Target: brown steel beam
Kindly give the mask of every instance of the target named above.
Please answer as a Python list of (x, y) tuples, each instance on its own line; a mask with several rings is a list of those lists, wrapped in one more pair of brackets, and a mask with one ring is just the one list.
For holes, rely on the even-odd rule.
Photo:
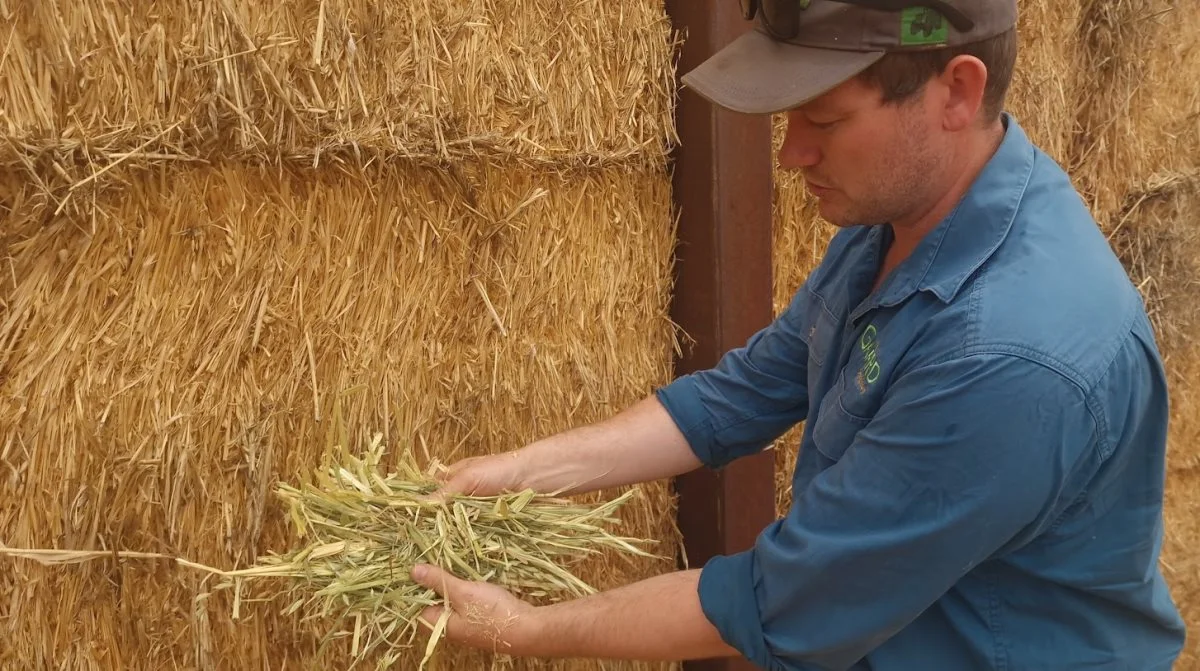
[[(680, 92), (676, 116), (681, 143), (674, 156), (673, 190), (680, 217), (676, 257), (676, 282), (671, 315), (695, 342), (676, 363), (677, 375), (714, 366), (724, 352), (741, 345), (772, 318), (771, 225), (772, 191), (771, 118), (739, 114), (714, 106), (686, 88)], [(714, 555), (735, 553), (751, 547), (757, 534), (774, 519), (774, 458), (770, 452), (738, 460), (717, 473), (706, 469), (677, 478), (678, 518), (690, 567), (699, 567)], [(685, 73), (751, 27), (742, 18), (735, 0), (667, 0), (666, 6), (676, 29), (685, 33), (678, 73)], [(695, 661), (685, 665), (686, 671), (748, 671), (756, 667), (741, 659)]]

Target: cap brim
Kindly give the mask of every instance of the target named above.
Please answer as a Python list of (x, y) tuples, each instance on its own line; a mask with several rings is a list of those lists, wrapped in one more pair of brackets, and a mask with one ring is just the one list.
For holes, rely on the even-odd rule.
[(860, 73), (884, 56), (884, 52), (867, 52), (814, 48), (780, 42), (757, 30), (753, 30), (738, 38), (683, 77), (682, 83), (717, 105), (739, 112), (755, 114), (770, 114), (795, 108), (823, 94)]

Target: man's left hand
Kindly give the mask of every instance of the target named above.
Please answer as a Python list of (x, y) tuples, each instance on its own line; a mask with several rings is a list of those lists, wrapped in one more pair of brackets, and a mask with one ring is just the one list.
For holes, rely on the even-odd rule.
[(503, 588), (492, 584), (462, 580), (435, 566), (421, 565), (413, 568), (413, 578), (419, 584), (433, 590), (445, 599), (447, 606), (432, 606), (425, 609), (419, 617), (425, 627), (432, 628), (443, 615), (445, 607), (451, 610), (444, 633), (446, 639), (459, 644), (515, 656), (526, 656), (532, 654), (532, 647), (537, 639), (537, 608), (517, 598)]

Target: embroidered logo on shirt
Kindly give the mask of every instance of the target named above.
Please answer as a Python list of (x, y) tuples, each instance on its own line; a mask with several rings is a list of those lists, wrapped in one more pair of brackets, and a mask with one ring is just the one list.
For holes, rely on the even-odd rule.
[(863, 363), (855, 379), (861, 394), (865, 393), (868, 386), (877, 381), (881, 373), (881, 369), (878, 359), (878, 334), (875, 325), (868, 325), (860, 339), (860, 350), (863, 355)]

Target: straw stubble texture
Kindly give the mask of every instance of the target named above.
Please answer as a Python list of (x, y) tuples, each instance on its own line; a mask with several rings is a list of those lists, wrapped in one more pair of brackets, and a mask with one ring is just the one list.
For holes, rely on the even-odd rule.
[(128, 11), (116, 0), (60, 1), (0, 3), (5, 27), (0, 89), (6, 107), (0, 125), (8, 141), (0, 146), (0, 165), (57, 164), (70, 175), (76, 163), (100, 160), (98, 154), (123, 154), (150, 142), (141, 152), (175, 157), (220, 155), (297, 158), (316, 163), (327, 153), (374, 153), (440, 161), (483, 154), (543, 164), (632, 162), (663, 166), (667, 142), (673, 138), (671, 26), (659, 3), (644, 0), (613, 5), (599, 0), (564, 2), (546, 0), (461, 2), (334, 0), (256, 2), (249, 0), (178, 0)]
[(1200, 6), (1188, 0), (1085, 0), (1082, 4), (1079, 41), (1081, 53), (1076, 65), (1078, 121), (1070, 160), (1073, 176), (1104, 227), (1114, 226), (1127, 196), (1163, 174), (1185, 172), (1200, 165), (1200, 92), (1194, 84), (1200, 69)]
[(1200, 347), (1193, 345), (1187, 355), (1179, 358), (1172, 366), (1172, 422), (1167, 489), (1166, 527), (1163, 560), (1163, 570), (1188, 627), (1189, 639), (1183, 654), (1175, 668), (1181, 671), (1194, 671), (1200, 668), (1200, 644), (1195, 639), (1194, 633), (1200, 625), (1200, 561), (1195, 550), (1200, 541), (1200, 449), (1200, 390), (1194, 382), (1200, 371)]
[[(1144, 297), (1164, 354), (1171, 383), (1172, 412), (1169, 444), (1163, 569), (1191, 633), (1200, 625), (1200, 567), (1194, 559), (1194, 547), (1200, 536), (1196, 474), (1200, 456), (1196, 446), (1200, 400), (1195, 376), (1200, 367), (1200, 350), (1194, 333), (1200, 320), (1195, 295), (1200, 283), (1200, 92), (1194, 84), (1200, 75), (1200, 5), (1186, 0), (1127, 0), (1112, 2), (1081, 2), (1080, 60), (1076, 63), (1078, 122), (1072, 145), (1071, 172)], [(1183, 671), (1200, 670), (1200, 641), (1192, 634), (1177, 668)]]
[(1081, 5), (1085, 0), (1044, 0), (1029, 3), (1022, 0), (1019, 7), (1018, 34), (1018, 58), (1010, 89), (1007, 108), (1018, 120), (1033, 142), (1054, 159), (1064, 165), (1071, 159), (1071, 141), (1075, 132), (1079, 80), (1074, 75), (1080, 54)]
[[(674, 226), (666, 154), (675, 140), (672, 115), (674, 38), (660, 2), (425, 2), (185, 0), (129, 8), (111, 0), (25, 3), (0, 0), (0, 100), (0, 540), (9, 546), (154, 551), (228, 569), (247, 566), (264, 552), (288, 550), (285, 520), (272, 492), (278, 480), (299, 481), (332, 442), (335, 417), (350, 428), (349, 445), (379, 430), (389, 444), (410, 444), (419, 458), (442, 460), (507, 450), (561, 429), (609, 416), (669, 379), (675, 342), (667, 316)], [(19, 563), (0, 574), (0, 667), (25, 669), (210, 668), (338, 668), (345, 656), (313, 656), (324, 628), (242, 604), (242, 621), (231, 621), (227, 593), (195, 604), (199, 578), (168, 563), (113, 560), (65, 568)], [(678, 544), (671, 497), (660, 482), (621, 513), (623, 534), (660, 541), (657, 550), (670, 557)], [(579, 577), (600, 588), (665, 571), (662, 563), (605, 556), (584, 561)], [(488, 668), (491, 655), (461, 652), (436, 656), (431, 668)], [(589, 670), (599, 664), (571, 661), (550, 668)]]
[[(271, 495), (275, 481), (307, 474), (328, 445), (335, 402), (355, 444), (377, 429), (391, 442), (409, 441), (418, 455), (443, 460), (510, 449), (557, 430), (608, 416), (669, 378), (672, 343), (666, 308), (672, 235), (668, 176), (616, 168), (572, 173), (529, 172), (507, 164), (481, 164), (456, 178), (404, 164), (319, 172), (225, 164), (206, 169), (157, 168), (96, 199), (91, 221), (64, 219), (39, 226), (36, 206), (10, 230), (0, 327), (0, 431), (3, 541), (10, 546), (160, 551), (222, 568), (245, 567), (262, 551), (285, 549), (284, 520)], [(162, 658), (193, 666), (200, 635), (193, 613), (196, 579), (168, 566), (109, 565), (61, 569), (21, 564), (0, 575), (0, 596), (13, 643), (1, 664), (7, 668), (153, 668)], [(235, 623), (219, 595), (206, 613), (213, 668), (297, 668), (308, 663), (320, 632), (264, 610)], [(664, 541), (667, 556), (674, 538), (670, 496), (661, 484), (623, 511), (624, 533)], [(579, 575), (593, 584), (611, 586), (664, 570), (661, 563), (589, 561)]]

